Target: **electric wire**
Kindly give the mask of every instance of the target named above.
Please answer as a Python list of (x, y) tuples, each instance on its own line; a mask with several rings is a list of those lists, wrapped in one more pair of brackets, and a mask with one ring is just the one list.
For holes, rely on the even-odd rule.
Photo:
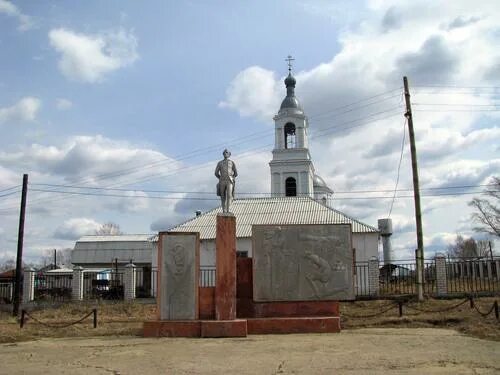
[(393, 207), (397, 192), (400, 176), (400, 170), (403, 158), (404, 153), (404, 149), (406, 137), (406, 129), (407, 119), (405, 118), (403, 122), (403, 135), (401, 144), (401, 148), (399, 161), (397, 171), (397, 175), (394, 192), (389, 211), (388, 216), (388, 218), (390, 218), (392, 213)]

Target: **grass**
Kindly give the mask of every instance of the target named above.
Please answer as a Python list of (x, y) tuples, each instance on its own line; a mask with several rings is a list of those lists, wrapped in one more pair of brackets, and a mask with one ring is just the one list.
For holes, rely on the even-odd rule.
[[(5, 343), (32, 340), (49, 337), (69, 337), (114, 336), (126, 335), (138, 336), (142, 335), (142, 321), (155, 319), (156, 313), (156, 305), (150, 304), (119, 302), (113, 303), (105, 302), (82, 302), (80, 303), (67, 303), (56, 306), (38, 306), (28, 313), (35, 318), (45, 323), (54, 324), (72, 322), (78, 320), (95, 308), (98, 310), (98, 327), (94, 330), (92, 315), (81, 323), (64, 328), (50, 328), (37, 323), (32, 319), (28, 317), (24, 327), (20, 329), (18, 320), (6, 312), (0, 312), (0, 342)], [(385, 300), (374, 301), (361, 301), (341, 303), (341, 322), (343, 329), (352, 329), (368, 327), (436, 327), (453, 329), (472, 336), (491, 340), (500, 341), (500, 323), (495, 317), (494, 313), (484, 317), (477, 313), (475, 309), (471, 309), (468, 301), (458, 307), (446, 312), (420, 312), (403, 306), (403, 316), (399, 317), (397, 302)], [(440, 300), (430, 299), (421, 303), (413, 302), (409, 305), (421, 310), (438, 311), (457, 305), (462, 299), (448, 300)], [(476, 305), (481, 312), (488, 312), (496, 298), (488, 297), (474, 299)], [(374, 315), (389, 308), (391, 310), (379, 315)]]
[[(463, 299), (451, 299), (444, 300), (428, 299), (422, 303), (412, 302), (407, 305), (427, 312), (421, 312), (403, 305), (403, 316), (399, 317), (397, 302), (392, 301), (394, 305), (387, 305), (392, 302), (386, 300), (374, 301), (359, 301), (341, 304), (341, 324), (344, 329), (351, 329), (369, 327), (402, 327), (437, 328), (435, 327), (454, 329), (468, 335), (491, 340), (500, 341), (500, 321), (496, 319), (493, 311), (486, 317), (481, 316), (475, 309), (470, 307), (469, 301), (448, 311), (438, 311), (448, 309), (460, 303)], [(474, 299), (475, 306), (484, 314), (490, 310), (496, 298), (490, 297)], [(395, 306), (385, 313), (376, 316), (372, 316), (391, 307)]]

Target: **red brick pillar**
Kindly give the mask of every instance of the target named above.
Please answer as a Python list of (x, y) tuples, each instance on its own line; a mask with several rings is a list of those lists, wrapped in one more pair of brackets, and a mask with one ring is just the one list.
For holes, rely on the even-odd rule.
[(217, 215), (216, 240), (216, 275), (215, 302), (216, 320), (232, 320), (236, 319), (236, 217), (227, 215)]

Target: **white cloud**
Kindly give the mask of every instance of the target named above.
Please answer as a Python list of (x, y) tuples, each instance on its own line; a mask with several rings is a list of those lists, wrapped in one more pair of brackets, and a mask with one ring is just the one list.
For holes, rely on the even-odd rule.
[(59, 62), (59, 69), (66, 78), (78, 81), (92, 83), (102, 81), (105, 75), (135, 62), (139, 57), (137, 51), (138, 42), (136, 37), (132, 31), (121, 30), (92, 35), (77, 33), (71, 30), (61, 28), (51, 30), (49, 34), (50, 43), (61, 55)]
[(18, 30), (21, 31), (25, 31), (31, 29), (33, 26), (33, 21), (31, 17), (22, 13), (17, 6), (6, 0), (0, 0), (0, 13), (6, 14), (8, 16), (17, 18), (19, 23)]
[(0, 108), (0, 124), (10, 122), (15, 122), (19, 121), (23, 122), (30, 121), (34, 121), (39, 110), (41, 106), (41, 102), (38, 98), (32, 97), (24, 97), (15, 104), (9, 107)]
[(85, 235), (95, 234), (95, 231), (101, 227), (101, 224), (96, 221), (92, 219), (84, 218), (73, 218), (66, 221), (58, 227), (56, 229), (54, 233), (54, 237), (58, 239), (69, 240), (75, 240)]
[(280, 89), (277, 83), (273, 72), (257, 66), (252, 66), (237, 74), (227, 89), (226, 94), (226, 100), (219, 103), (220, 108), (229, 108), (238, 111), (241, 116), (254, 116), (269, 122), (279, 104)]
[(58, 98), (56, 101), (56, 108), (62, 111), (72, 108), (73, 104), (70, 100), (63, 98)]
[(99, 136), (79, 136), (71, 137), (62, 145), (47, 145), (34, 144), (17, 152), (0, 152), (0, 163), (8, 164), (13, 168), (29, 168), (43, 174), (55, 177), (61, 177), (69, 181), (84, 179), (86, 184), (93, 183), (99, 180), (99, 185), (104, 181), (111, 181), (115, 183), (122, 181), (134, 181), (168, 172), (180, 167), (179, 163), (157, 151), (150, 149), (133, 145), (128, 142), (115, 140)]
[[(422, 188), (426, 187), (480, 184), (499, 169), (494, 149), (500, 134), (497, 113), (475, 111), (499, 101), (491, 92), (453, 89), (422, 89), (415, 86), (433, 84), (465, 86), (490, 86), (499, 79), (498, 26), (500, 11), (492, 2), (478, 6), (465, 0), (452, 3), (428, 1), (408, 3), (375, 0), (369, 2), (370, 12), (355, 27), (347, 26), (339, 37), (340, 51), (331, 59), (308, 70), (294, 72), (297, 81), (296, 94), (310, 120), (310, 151), (316, 168), (334, 191), (394, 189), (399, 161), (405, 110), (400, 91), (373, 99), (376, 105), (361, 107), (370, 101), (339, 110), (334, 109), (401, 86), (403, 74), (408, 76), (414, 105), (415, 128)], [(229, 84), (220, 107), (236, 111), (243, 116), (249, 116), (270, 122), (285, 94), (285, 87), (276, 73), (258, 65), (241, 70)], [(472, 195), (454, 197), (427, 197), (421, 202), (426, 209), (424, 220), (429, 236), (436, 232), (447, 240), (451, 231), (461, 225), (454, 218), (471, 215), (467, 203)], [(376, 219), (387, 214), (391, 199), (335, 200), (336, 208), (376, 226)], [(393, 212), (400, 233), (395, 239), (402, 254), (412, 254), (416, 245), (413, 233), (406, 233), (414, 225), (412, 199), (396, 199)], [(412, 180), (407, 133), (398, 188), (411, 189)], [(374, 113), (385, 110), (397, 116), (375, 121)], [(428, 243), (436, 245), (445, 243), (431, 237)], [(334, 197), (343, 198), (350, 195), (334, 194)], [(326, 5), (323, 12), (331, 12)]]

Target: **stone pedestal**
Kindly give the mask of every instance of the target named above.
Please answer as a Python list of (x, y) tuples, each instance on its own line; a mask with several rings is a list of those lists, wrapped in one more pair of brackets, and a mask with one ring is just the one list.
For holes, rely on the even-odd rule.
[(215, 302), (216, 320), (232, 320), (236, 319), (236, 216), (226, 214), (217, 216), (216, 237), (216, 277)]

